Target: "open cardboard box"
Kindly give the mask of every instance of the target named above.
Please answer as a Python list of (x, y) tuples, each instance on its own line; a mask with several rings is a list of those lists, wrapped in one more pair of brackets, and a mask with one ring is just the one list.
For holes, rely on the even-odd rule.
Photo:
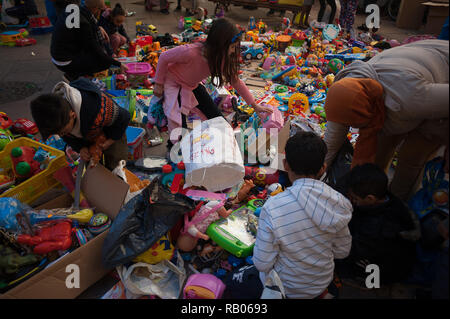
[[(72, 252), (59, 259), (49, 267), (38, 273), (19, 285), (0, 295), (0, 299), (71, 299), (76, 297), (107, 274), (110, 270), (104, 268), (102, 262), (102, 251), (103, 243), (109, 231), (105, 231), (91, 240), (86, 244), (78, 248)], [(95, 208), (97, 212), (103, 212), (113, 219), (117, 216), (121, 208), (128, 190), (130, 186), (101, 165), (97, 165), (95, 168), (87, 169), (82, 179), (81, 186), (82, 191), (91, 206)], [(73, 199), (69, 194), (64, 194), (36, 208), (39, 209), (66, 208), (71, 206)], [(80, 283), (80, 288), (67, 288), (66, 281), (71, 272), (66, 272), (66, 267), (71, 264), (79, 265)]]

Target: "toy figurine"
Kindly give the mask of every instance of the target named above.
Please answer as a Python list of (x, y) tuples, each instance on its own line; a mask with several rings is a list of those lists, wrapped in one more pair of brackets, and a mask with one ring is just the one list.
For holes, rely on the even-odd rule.
[(18, 243), (33, 246), (35, 246), (32, 253), (40, 255), (46, 254), (52, 251), (59, 250), (66, 250), (70, 248), (72, 244), (72, 226), (70, 221), (64, 220), (53, 225), (41, 228), (37, 231), (37, 235), (33, 236), (27, 235), (20, 235), (16, 238)]
[(10, 275), (18, 273), (21, 267), (33, 265), (39, 262), (43, 257), (32, 254), (28, 254), (22, 257), (20, 254), (10, 247), (5, 246), (0, 244), (0, 276)]
[(211, 201), (204, 205), (203, 205), (189, 222), (187, 214), (185, 214), (185, 218), (184, 227), (178, 238), (177, 243), (178, 248), (183, 251), (192, 251), (196, 246), (199, 238), (206, 240), (208, 240), (209, 236), (205, 234), (206, 230), (211, 223), (219, 219), (220, 217), (225, 218), (229, 216), (232, 211), (225, 209), (223, 201)]
[(55, 156), (51, 156), (50, 153), (41, 148), (39, 148), (35, 153), (34, 157), (33, 159), (40, 163), (40, 168), (41, 170), (45, 170), (48, 166), (51, 160), (51, 159), (55, 158)]
[(27, 146), (19, 146), (21, 147), (16, 147), (11, 150), (11, 157), (13, 164), (13, 170), (16, 177), (23, 178), (28, 178), (40, 172), (41, 171), (40, 167), (40, 163), (34, 160), (35, 153), (35, 149)]

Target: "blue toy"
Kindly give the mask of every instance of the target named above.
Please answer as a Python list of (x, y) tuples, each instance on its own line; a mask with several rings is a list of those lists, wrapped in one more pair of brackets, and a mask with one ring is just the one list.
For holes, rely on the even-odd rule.
[(236, 257), (237, 256), (231, 255), (228, 257), (228, 261), (230, 265), (234, 268), (236, 268), (240, 266), (244, 263), (244, 259)]

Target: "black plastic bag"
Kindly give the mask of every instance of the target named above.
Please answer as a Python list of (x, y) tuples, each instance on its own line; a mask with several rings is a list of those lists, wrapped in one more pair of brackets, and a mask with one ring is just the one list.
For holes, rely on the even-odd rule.
[(328, 169), (325, 177), (322, 182), (324, 182), (334, 189), (344, 194), (346, 191), (346, 184), (345, 177), (350, 171), (353, 158), (353, 147), (349, 140), (345, 138), (345, 141), (332, 163)]
[(102, 253), (102, 259), (103, 263), (106, 268), (112, 268), (130, 262), (136, 257), (149, 249), (158, 240), (177, 224), (184, 214), (195, 208), (195, 202), (186, 196), (181, 194), (173, 194), (165, 187), (160, 182), (160, 178), (155, 178), (152, 183), (139, 194), (130, 200), (121, 210), (112, 224), (103, 246)]

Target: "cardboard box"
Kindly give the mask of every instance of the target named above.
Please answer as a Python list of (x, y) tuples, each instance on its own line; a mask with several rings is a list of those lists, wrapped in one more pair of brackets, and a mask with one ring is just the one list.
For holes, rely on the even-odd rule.
[(402, 0), (396, 22), (396, 26), (399, 28), (414, 29), (419, 29), (422, 25), (423, 18), (425, 13), (425, 8), (422, 4), (425, 0)]
[(427, 22), (425, 26), (425, 32), (431, 34), (435, 35), (439, 35), (447, 17), (448, 17), (448, 9), (449, 5), (447, 0), (447, 3), (434, 1), (426, 2), (421, 4), (428, 8)]
[[(104, 268), (101, 260), (103, 243), (107, 235), (108, 231), (106, 231), (92, 239), (85, 245), (62, 257), (49, 267), (36, 274), (26, 281), (8, 291), (0, 296), (0, 299), (71, 299), (76, 297), (107, 274), (110, 270)], [(94, 168), (87, 170), (82, 179), (81, 188), (84, 194), (92, 207), (95, 207), (97, 212), (103, 212), (113, 219), (117, 216), (121, 208), (128, 190), (130, 186), (115, 176), (108, 170), (99, 164)], [(73, 201), (72, 197), (68, 194), (64, 194), (38, 207), (38, 209), (64, 208), (70, 207)], [(66, 272), (66, 267), (71, 264), (75, 264), (79, 266), (80, 282), (80, 288), (67, 288), (66, 281), (71, 272)]]

